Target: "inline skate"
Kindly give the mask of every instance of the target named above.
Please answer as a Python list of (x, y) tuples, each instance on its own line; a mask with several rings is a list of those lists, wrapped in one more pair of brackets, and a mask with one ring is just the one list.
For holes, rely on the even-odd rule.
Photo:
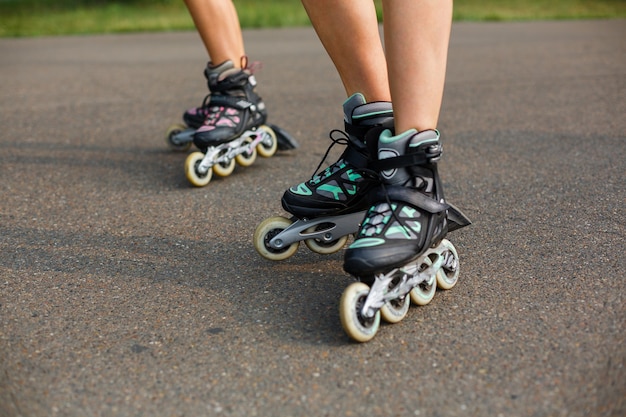
[(186, 117), (192, 122), (196, 122), (203, 114), (207, 115), (204, 121), (193, 133), (193, 143), (201, 152), (190, 153), (185, 162), (185, 175), (192, 185), (200, 187), (209, 183), (213, 173), (223, 177), (230, 175), (235, 167), (235, 162), (242, 166), (249, 166), (256, 160), (257, 154), (266, 157), (271, 157), (276, 151), (278, 147), (276, 131), (265, 124), (267, 117), (264, 101), (255, 93), (256, 79), (248, 69), (236, 69), (231, 61), (226, 61), (220, 65), (209, 69), (206, 73), (211, 94), (207, 106), (203, 109), (187, 112)]
[[(377, 126), (394, 122), (391, 102), (376, 102), (366, 103), (364, 96), (356, 93), (343, 103), (345, 132), (335, 131), (331, 132), (332, 144), (310, 180), (292, 187), (285, 192), (281, 201), (284, 209), (291, 214), (291, 218), (279, 217), (268, 218), (259, 224), (254, 233), (253, 241), (256, 249), (263, 258), (274, 260), (283, 260), (293, 255), (303, 239), (309, 249), (316, 253), (325, 254), (333, 253), (344, 247), (349, 235), (356, 232), (369, 204), (367, 198), (369, 191), (376, 182), (368, 175), (367, 167), (371, 159), (365, 141), (366, 133)], [(322, 171), (318, 172), (330, 150), (336, 144), (345, 144), (346, 148), (337, 162)]]
[[(211, 84), (209, 81), (213, 73), (220, 70), (221, 66), (213, 66), (210, 61), (205, 68), (204, 73), (209, 89), (209, 93), (205, 96), (201, 105), (187, 109), (183, 114), (183, 123), (177, 123), (170, 126), (165, 133), (165, 140), (169, 148), (176, 151), (187, 151), (193, 143), (194, 136), (197, 129), (199, 129), (210, 116), (215, 107), (211, 105)], [(277, 141), (277, 151), (285, 151), (297, 148), (299, 146), (296, 140), (287, 132), (283, 129), (273, 124), (265, 123), (275, 134)], [(242, 60), (243, 67), (247, 67), (247, 59)], [(251, 73), (253, 69), (249, 67), (245, 69)]]
[(342, 325), (349, 337), (358, 342), (365, 342), (374, 337), (378, 330), (381, 317), (387, 322), (396, 323), (403, 319), (408, 311), (411, 299), (417, 305), (427, 305), (433, 298), (436, 288), (449, 289), (456, 284), (459, 272), (459, 259), (455, 247), (445, 238), (448, 232), (469, 225), (470, 221), (456, 208), (445, 201), (436, 163), (443, 153), (438, 131), (431, 130), (420, 132), (410, 130), (396, 136), (388, 129), (379, 129), (369, 133), (366, 141), (375, 160), (369, 166), (379, 174), (380, 183), (369, 191), (371, 204), (361, 224), (355, 240), (346, 250), (344, 260), (344, 270), (359, 280), (347, 287), (340, 300), (340, 317)]

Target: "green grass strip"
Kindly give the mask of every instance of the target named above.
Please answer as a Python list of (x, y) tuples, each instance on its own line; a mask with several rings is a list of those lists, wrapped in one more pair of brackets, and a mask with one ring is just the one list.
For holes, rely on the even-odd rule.
[[(113, 0), (0, 0), (0, 37), (17, 37), (160, 31), (194, 30), (194, 26), (182, 0)], [(454, 21), (517, 21), (538, 20), (626, 18), (626, 1), (622, 0), (455, 0)], [(255, 28), (299, 26), (309, 25), (309, 20), (299, 0), (234, 0), (243, 28)], [(381, 0), (374, 1), (382, 18)]]

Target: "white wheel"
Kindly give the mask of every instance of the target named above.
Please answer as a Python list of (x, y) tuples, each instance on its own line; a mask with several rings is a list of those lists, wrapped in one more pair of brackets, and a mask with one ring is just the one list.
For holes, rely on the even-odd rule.
[[(255, 162), (257, 156), (257, 152), (256, 148), (252, 148), (250, 151), (239, 154), (235, 156), (236, 161), (240, 166), (247, 167), (251, 165)], [(248, 137), (243, 141), (249, 145), (253, 140), (252, 138)]]
[[(334, 253), (342, 249), (345, 245), (349, 236), (344, 236), (335, 240), (328, 242), (321, 239), (306, 239), (305, 242), (306, 246), (312, 251), (316, 253), (323, 254), (329, 254)], [(329, 223), (323, 223), (312, 227), (306, 230), (307, 233), (315, 232), (316, 231), (325, 229)]]
[(445, 238), (441, 243), (439, 247), (445, 248), (442, 255), (445, 259), (443, 267), (437, 272), (436, 277), (438, 287), (444, 290), (448, 290), (454, 287), (457, 282), (459, 274), (459, 261), (458, 254), (453, 244)]
[[(435, 275), (432, 275), (428, 282), (424, 282), (413, 288), (410, 293), (410, 297), (412, 302), (417, 305), (422, 306), (429, 304), (433, 298), (435, 294), (437, 288)], [(422, 266), (422, 270), (433, 264), (430, 258), (426, 257), (423, 265)]]
[(297, 250), (300, 242), (296, 242), (282, 249), (274, 249), (269, 246), (269, 241), (292, 224), (292, 221), (283, 217), (278, 216), (266, 219), (257, 226), (253, 238), (253, 243), (255, 248), (260, 255), (269, 260), (278, 261), (286, 259), (293, 255)]
[(400, 299), (391, 300), (384, 304), (380, 311), (382, 319), (388, 323), (397, 323), (401, 321), (407, 314), (409, 310), (410, 304), (410, 296), (405, 296)]
[(259, 155), (266, 158), (274, 155), (278, 147), (278, 143), (275, 132), (269, 126), (263, 125), (256, 130), (261, 131), (257, 134), (268, 135), (267, 141), (265, 137), (262, 142), (257, 145), (256, 149)]
[(202, 174), (198, 173), (197, 167), (205, 156), (202, 152), (194, 152), (189, 154), (185, 161), (185, 173), (186, 177), (191, 184), (197, 187), (202, 187), (206, 185), (210, 182), (212, 176), (212, 172), (209, 168), (206, 173)]
[(366, 342), (372, 339), (377, 332), (380, 324), (380, 311), (377, 312), (373, 318), (364, 318), (361, 314), (361, 308), (371, 289), (366, 284), (359, 282), (355, 282), (348, 286), (343, 293), (340, 302), (340, 319), (343, 328), (351, 339), (358, 342)]
[[(230, 175), (233, 171), (235, 167), (235, 159), (231, 159), (226, 162), (221, 163), (217, 163), (212, 166), (212, 169), (215, 174), (221, 177), (226, 177)], [(219, 152), (219, 154), (215, 156), (216, 160), (224, 154), (228, 152), (228, 149), (224, 149)]]
[(176, 151), (184, 151), (188, 150), (191, 146), (192, 142), (191, 141), (180, 144), (174, 143), (172, 139), (174, 135), (178, 134), (187, 129), (186, 125), (180, 124), (172, 124), (167, 130), (165, 136), (165, 140), (169, 148)]

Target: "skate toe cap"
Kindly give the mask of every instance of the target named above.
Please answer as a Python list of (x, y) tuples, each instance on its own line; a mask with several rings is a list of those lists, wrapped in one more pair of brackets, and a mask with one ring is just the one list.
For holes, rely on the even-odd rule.
[(290, 213), (300, 218), (315, 218), (323, 216), (337, 215), (347, 211), (351, 208), (340, 202), (331, 202), (326, 200), (318, 199), (313, 196), (305, 196), (293, 193), (292, 187), (285, 192), (281, 200), (281, 203), (284, 209)]
[(366, 275), (372, 274), (389, 270), (393, 268), (402, 266), (415, 257), (416, 252), (414, 246), (405, 244), (389, 245), (378, 247), (368, 247), (348, 248), (345, 253), (343, 266), (345, 271), (355, 276)]
[(216, 128), (203, 126), (196, 130), (193, 138), (194, 144), (199, 148), (207, 148), (212, 146), (216, 146), (230, 141), (237, 138), (237, 136), (233, 134), (232, 130), (227, 129), (223, 128)]

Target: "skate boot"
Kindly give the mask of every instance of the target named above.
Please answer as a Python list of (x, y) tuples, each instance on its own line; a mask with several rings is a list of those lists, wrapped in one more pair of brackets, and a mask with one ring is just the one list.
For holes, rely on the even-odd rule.
[(356, 232), (368, 206), (368, 192), (376, 182), (372, 177), (367, 175), (367, 167), (371, 159), (365, 142), (366, 133), (375, 127), (394, 123), (391, 102), (378, 102), (366, 103), (363, 95), (356, 93), (343, 103), (345, 130), (344, 137), (336, 139), (332, 136), (339, 131), (330, 132), (333, 141), (327, 153), (334, 144), (339, 143), (348, 145), (336, 163), (318, 173), (319, 167), (324, 163), (324, 159), (311, 179), (288, 189), (282, 197), (283, 208), (293, 215), (292, 219), (277, 217), (267, 219), (258, 226), (254, 236), (255, 247), (263, 257), (273, 260), (285, 259), (295, 253), (299, 242), (303, 240), (312, 251), (319, 253), (332, 253), (342, 249), (347, 239), (347, 235)]
[(226, 61), (220, 65), (207, 69), (206, 74), (211, 95), (209, 102), (205, 110), (207, 117), (196, 131), (194, 138), (194, 144), (201, 150), (213, 146), (232, 141), (241, 135), (245, 130), (255, 128), (263, 124), (267, 117), (265, 106), (262, 100), (255, 92), (256, 80), (249, 70), (235, 68), (231, 61)]
[(346, 251), (344, 259), (344, 270), (358, 278), (359, 282), (348, 287), (342, 296), (340, 312), (343, 327), (352, 339), (363, 342), (371, 339), (377, 331), (381, 313), (385, 320), (392, 323), (399, 321), (406, 315), (411, 300), (420, 305), (427, 304), (433, 298), (437, 284), (441, 288), (448, 289), (455, 285), (458, 275), (458, 257), (455, 247), (445, 239), (447, 232), (470, 224), (469, 220), (457, 209), (445, 201), (437, 167), (442, 151), (438, 132), (433, 130), (418, 132), (412, 129), (394, 137), (390, 130), (383, 130), (377, 138), (368, 139), (370, 150), (377, 158), (370, 166), (380, 174), (380, 184), (370, 192), (372, 204), (364, 218), (356, 238)]
[(231, 61), (227, 61), (218, 66), (209, 68), (206, 73), (211, 94), (207, 108), (201, 111), (206, 112), (207, 117), (193, 135), (193, 143), (203, 152), (190, 153), (185, 165), (185, 171), (188, 179), (194, 186), (204, 186), (210, 181), (212, 172), (220, 176), (229, 176), (235, 168), (235, 161), (242, 166), (249, 166), (255, 161), (257, 153), (264, 157), (271, 157), (277, 151), (277, 141), (275, 132), (269, 127), (264, 125), (267, 115), (264, 103), (255, 91), (256, 81), (254, 75), (247, 69), (236, 69)]
[[(172, 150), (183, 151), (189, 149), (192, 143), (197, 129), (199, 129), (210, 116), (211, 109), (215, 109), (215, 107), (210, 107), (210, 102), (211, 94), (210, 90), (211, 86), (209, 82), (210, 77), (216, 70), (219, 71), (219, 66), (215, 67), (210, 61), (205, 68), (204, 73), (209, 89), (209, 94), (206, 95), (202, 103), (199, 107), (193, 107), (186, 110), (183, 114), (183, 118), (184, 124), (175, 124), (169, 127), (165, 136), (166, 142)], [(296, 140), (287, 132), (283, 129), (273, 124), (266, 124), (275, 132), (279, 151), (286, 151), (295, 149), (299, 146)], [(246, 67), (248, 61), (244, 58), (242, 62)]]

